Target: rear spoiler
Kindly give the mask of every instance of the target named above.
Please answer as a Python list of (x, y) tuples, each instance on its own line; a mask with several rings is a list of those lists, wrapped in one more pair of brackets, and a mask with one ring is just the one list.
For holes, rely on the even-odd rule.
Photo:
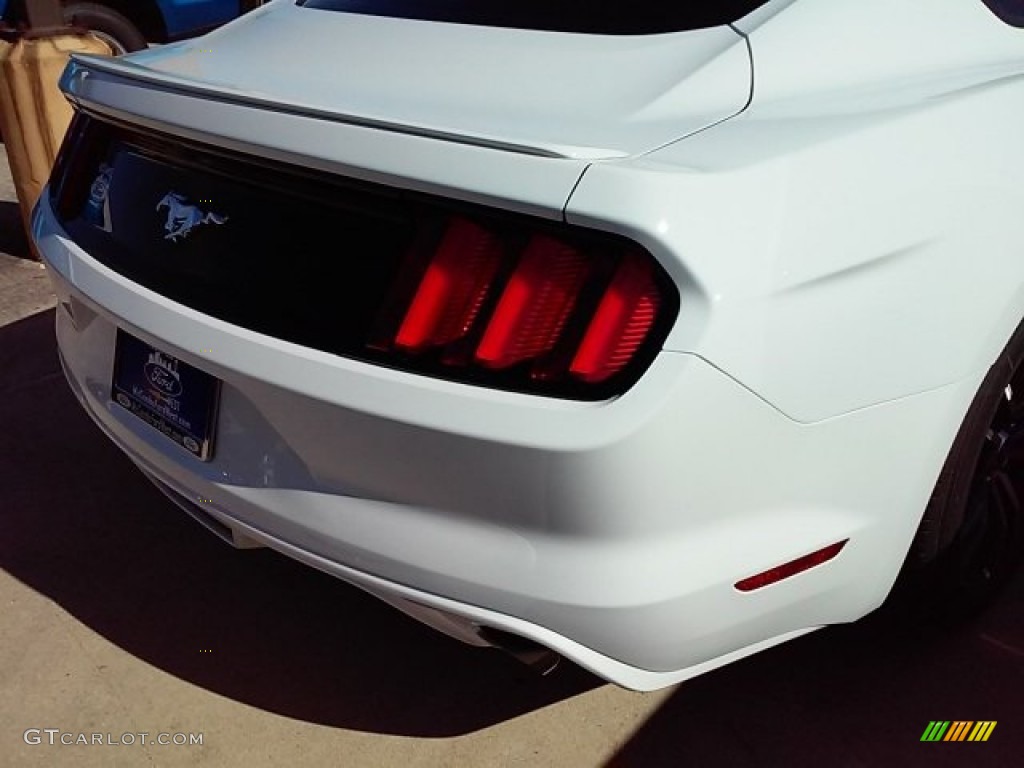
[[(570, 194), (590, 161), (564, 156), (534, 148), (371, 121), (297, 104), (282, 104), (265, 96), (150, 69), (122, 58), (75, 55), (59, 81), (63, 93), (76, 108), (99, 119), (286, 164), (561, 221)], [(476, 172), (467, 176), (464, 168), (475, 168)]]
[[(93, 74), (111, 75), (115, 80), (130, 81), (154, 86), (159, 90), (187, 96), (339, 123), (528, 155), (551, 158), (578, 159), (580, 155), (576, 148), (567, 148), (565, 152), (556, 152), (549, 149), (468, 135), (452, 133), (325, 110), (312, 105), (263, 97), (256, 93), (219, 85), (215, 86), (205, 82), (148, 68), (121, 57), (72, 54), (71, 59), (60, 80), (59, 86), (70, 102), (88, 111), (90, 106), (97, 107), (90, 85)], [(609, 157), (608, 153), (602, 150), (601, 157)]]

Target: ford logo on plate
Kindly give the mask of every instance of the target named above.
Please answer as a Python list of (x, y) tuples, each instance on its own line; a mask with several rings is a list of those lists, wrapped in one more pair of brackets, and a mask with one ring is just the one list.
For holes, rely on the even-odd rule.
[(181, 394), (183, 390), (178, 369), (178, 361), (174, 358), (154, 350), (150, 355), (144, 367), (146, 377), (153, 386), (166, 396), (175, 397)]

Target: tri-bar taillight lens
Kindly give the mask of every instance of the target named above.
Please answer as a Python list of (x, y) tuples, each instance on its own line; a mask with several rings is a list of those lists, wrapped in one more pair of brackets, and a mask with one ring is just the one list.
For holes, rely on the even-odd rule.
[(372, 334), (370, 348), (387, 355), (395, 366), (499, 388), (596, 400), (620, 393), (630, 386), (653, 358), (678, 310), (678, 296), (666, 273), (645, 250), (625, 239), (570, 227), (551, 227), (459, 213), (432, 218), (404, 261), (396, 283)]

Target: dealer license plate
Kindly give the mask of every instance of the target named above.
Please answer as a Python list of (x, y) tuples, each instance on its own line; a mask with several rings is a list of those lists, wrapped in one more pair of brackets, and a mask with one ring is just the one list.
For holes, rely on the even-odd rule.
[(112, 396), (115, 402), (201, 460), (208, 461), (212, 456), (216, 411), (219, 398), (219, 380), (156, 348), (118, 329), (112, 387)]

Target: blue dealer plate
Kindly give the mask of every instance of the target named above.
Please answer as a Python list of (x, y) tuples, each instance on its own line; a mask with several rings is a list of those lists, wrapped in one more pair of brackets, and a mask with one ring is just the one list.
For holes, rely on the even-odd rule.
[(115, 402), (201, 460), (206, 461), (212, 457), (213, 435), (219, 392), (219, 380), (157, 349), (118, 329), (112, 387), (112, 397)]

